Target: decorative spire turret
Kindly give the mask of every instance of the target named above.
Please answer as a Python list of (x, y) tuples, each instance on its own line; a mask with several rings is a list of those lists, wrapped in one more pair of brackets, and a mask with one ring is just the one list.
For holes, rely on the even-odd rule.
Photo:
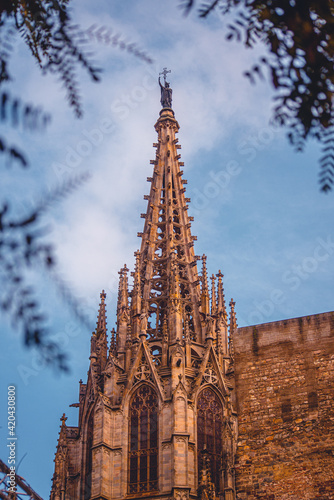
[(235, 309), (235, 301), (233, 301), (233, 298), (232, 298), (229, 304), (230, 308), (230, 332), (229, 330), (230, 336), (232, 332), (234, 332), (237, 328), (237, 323)]
[[(162, 329), (165, 317), (168, 317), (173, 303), (175, 306), (175, 280), (178, 281), (179, 306), (180, 316), (178, 330), (182, 329), (187, 314), (189, 318), (190, 335), (202, 339), (200, 317), (198, 303), (201, 297), (197, 270), (197, 259), (194, 254), (193, 243), (196, 238), (191, 235), (191, 222), (193, 218), (188, 216), (188, 208), (187, 204), (190, 200), (185, 197), (185, 186), (186, 182), (183, 178), (179, 150), (181, 148), (176, 137), (179, 127), (178, 123), (175, 119), (173, 110), (164, 101), (160, 116), (155, 126), (158, 136), (158, 142), (153, 145), (157, 148), (155, 160), (150, 161), (154, 165), (153, 176), (147, 179), (151, 184), (150, 194), (144, 198), (148, 201), (146, 214), (141, 214), (145, 220), (143, 233), (138, 233), (142, 240), (139, 256), (136, 264), (141, 281), (142, 310), (147, 310), (148, 318), (148, 328), (147, 333), (149, 338), (162, 337)], [(139, 292), (135, 281), (133, 297)], [(172, 331), (168, 328), (169, 336)], [(163, 74), (165, 79), (167, 71)]]
[(134, 255), (136, 259), (135, 264), (135, 270), (133, 274), (134, 280), (133, 288), (132, 292), (131, 297), (132, 310), (133, 314), (140, 314), (141, 308), (141, 289), (140, 266), (140, 252), (136, 251)]
[(119, 271), (120, 278), (119, 283), (118, 297), (117, 310), (117, 351), (124, 351), (127, 333), (127, 329), (129, 320), (129, 301), (128, 280), (128, 276), (127, 274), (129, 270), (125, 264), (123, 268)]
[(107, 330), (106, 309), (105, 298), (106, 300), (106, 294), (104, 290), (103, 289), (100, 295), (101, 301), (101, 302), (99, 306), (99, 311), (97, 319), (97, 324), (96, 331), (98, 334), (102, 333), (106, 334)]
[(202, 278), (201, 276), (202, 283), (201, 304), (202, 308), (202, 312), (206, 315), (210, 314), (209, 299), (209, 291), (208, 284), (207, 269), (206, 264), (207, 256), (203, 254), (202, 259)]
[(235, 307), (235, 303), (232, 298), (229, 304), (231, 309), (230, 310), (230, 315), (229, 336), (229, 353), (232, 360), (234, 359), (234, 353), (233, 338), (233, 334), (237, 329), (237, 324), (236, 315), (234, 307)]
[(222, 273), (220, 269), (217, 275), (218, 280), (217, 293), (217, 340), (218, 354), (219, 352), (221, 362), (223, 362), (223, 357), (228, 355), (228, 339), (227, 318), (227, 314), (225, 305), (225, 301), (223, 285), (222, 279), (224, 275)]
[(100, 295), (101, 301), (99, 305), (99, 310), (97, 318), (97, 324), (95, 332), (92, 333), (91, 342), (91, 359), (92, 363), (96, 363), (99, 367), (99, 374), (103, 370), (106, 364), (108, 352), (107, 337), (107, 329), (106, 306), (105, 301), (106, 297), (106, 293), (103, 289)]
[(217, 303), (218, 309), (218, 314), (222, 315), (226, 321), (227, 315), (225, 303), (224, 291), (223, 286), (222, 279), (224, 276), (221, 271), (220, 269), (217, 275), (218, 279), (218, 305)]
[(67, 430), (66, 422), (67, 418), (64, 413), (60, 419), (62, 423), (61, 426), (58, 441), (57, 450), (55, 456), (55, 470), (52, 481), (52, 488), (50, 498), (52, 500), (57, 500), (65, 497), (66, 485), (68, 462), (68, 455)]
[(132, 275), (134, 279), (133, 288), (131, 294), (131, 303), (132, 325), (132, 335), (133, 339), (138, 339), (140, 334), (140, 318), (142, 301), (141, 294), (141, 287), (140, 264), (140, 252), (138, 251), (134, 254), (136, 258), (135, 266), (135, 270)]
[(124, 266), (119, 272), (120, 278), (119, 285), (118, 306), (118, 311), (123, 311), (123, 310), (128, 308), (128, 299), (129, 295), (128, 288), (128, 278), (127, 273), (129, 270), (126, 265), (125, 263)]
[(109, 351), (109, 355), (115, 356), (117, 352), (116, 347), (116, 333), (114, 327), (111, 331), (111, 338)]
[(214, 316), (217, 314), (217, 302), (216, 297), (215, 282), (215, 278), (214, 274), (213, 274), (210, 279), (211, 279), (211, 315)]

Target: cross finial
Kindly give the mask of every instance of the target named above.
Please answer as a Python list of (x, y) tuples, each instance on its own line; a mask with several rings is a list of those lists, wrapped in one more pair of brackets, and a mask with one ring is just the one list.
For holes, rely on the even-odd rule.
[(220, 271), (222, 270), (219, 270), (217, 275), (216, 276), (220, 278), (223, 278), (224, 276), (222, 272)]
[(171, 70), (167, 70), (166, 66), (164, 69), (163, 67), (163, 71), (159, 73), (159, 75), (163, 75), (164, 79), (164, 84), (166, 84), (166, 77), (168, 73), (171, 73)]
[[(168, 73), (171, 73), (171, 70), (167, 70), (166, 66), (160, 74), (159, 72), (159, 76), (158, 81), (160, 86), (161, 92), (161, 102), (162, 108), (167, 108), (171, 109), (172, 107), (172, 90), (170, 86), (169, 82), (166, 81), (166, 77)], [(164, 85), (162, 85), (160, 79), (160, 75), (163, 75), (164, 79)]]

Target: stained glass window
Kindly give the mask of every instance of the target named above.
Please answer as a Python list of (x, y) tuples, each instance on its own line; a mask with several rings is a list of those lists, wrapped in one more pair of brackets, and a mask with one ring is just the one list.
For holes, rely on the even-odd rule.
[(206, 448), (209, 455), (211, 467), (211, 478), (216, 487), (216, 493), (218, 493), (220, 489), (220, 476), (222, 449), (222, 435), (223, 413), (223, 407), (218, 397), (214, 391), (207, 387), (199, 395), (197, 406), (197, 434), (198, 444), (197, 448), (198, 456), (198, 477), (200, 477), (201, 461), (201, 451)]
[(133, 396), (130, 405), (130, 432), (129, 455), (129, 494), (155, 491), (158, 489), (158, 400), (155, 391), (146, 384), (139, 387)]

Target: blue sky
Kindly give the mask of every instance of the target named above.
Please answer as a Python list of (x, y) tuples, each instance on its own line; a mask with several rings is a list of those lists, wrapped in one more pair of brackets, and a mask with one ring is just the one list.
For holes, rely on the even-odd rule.
[[(293, 152), (283, 131), (270, 125), (272, 98), (270, 87), (261, 81), (254, 87), (241, 75), (264, 49), (253, 52), (225, 41), (222, 21), (215, 15), (205, 22), (194, 15), (184, 18), (175, 3), (150, 0), (118, 2), (74, 1), (73, 17), (84, 27), (95, 25), (110, 27), (128, 41), (134, 42), (155, 60), (152, 66), (118, 49), (92, 43), (97, 63), (104, 69), (102, 83), (93, 85), (82, 72), (81, 90), (85, 112), (83, 120), (75, 120), (64, 99), (64, 92), (55, 78), (42, 78), (21, 41), (15, 45), (15, 91), (29, 101), (40, 104), (53, 115), (47, 133), (30, 135), (10, 130), (11, 138), (27, 150), (32, 166), (27, 172), (2, 168), (1, 199), (11, 194), (11, 202), (22, 212), (32, 206), (47, 192), (63, 182), (67, 176), (90, 172), (90, 180), (60, 204), (49, 210), (43, 222), (49, 231), (47, 238), (55, 244), (59, 272), (68, 282), (94, 328), (101, 289), (107, 292), (108, 327), (114, 327), (118, 271), (125, 263), (133, 270), (134, 254), (140, 243), (136, 233), (144, 226), (139, 214), (147, 210), (143, 195), (149, 193), (146, 178), (153, 172), (149, 160), (154, 158), (155, 125), (160, 109), (160, 94), (156, 75), (166, 66), (172, 70), (173, 106), (180, 127), (179, 138), (190, 205), (189, 214), (195, 217), (192, 230), (199, 240), (195, 244), (196, 255), (207, 253), (209, 274), (223, 272), (226, 299), (234, 298), (239, 326), (325, 312), (333, 309), (334, 234), (333, 223), (334, 194), (320, 194), (318, 186), (318, 146), (310, 141), (303, 154)], [(2, 409), (6, 407), (7, 385), (17, 385), (18, 460), (22, 460), (18, 471), (43, 498), (48, 498), (61, 415), (65, 410), (69, 425), (77, 425), (77, 409), (67, 407), (78, 400), (78, 381), (87, 377), (90, 331), (76, 322), (71, 311), (58, 295), (51, 277), (44, 275), (35, 277), (41, 287), (42, 298), (54, 336), (69, 354), (71, 375), (62, 375), (44, 366), (36, 352), (23, 349), (20, 336), (5, 317), (0, 317), (2, 370), (0, 396)], [(6, 412), (1, 411), (1, 459), (6, 461)]]

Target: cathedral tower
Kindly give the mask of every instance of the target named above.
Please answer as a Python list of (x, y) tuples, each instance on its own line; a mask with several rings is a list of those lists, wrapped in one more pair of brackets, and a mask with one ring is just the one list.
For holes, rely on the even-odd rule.
[(129, 291), (128, 269), (126, 265), (120, 270), (116, 330), (112, 330), (108, 348), (105, 295), (102, 291), (96, 329), (92, 334), (87, 383), (79, 382), (78, 427), (69, 427), (63, 414), (55, 460), (55, 470), (50, 500), (106, 500), (132, 498), (180, 499), (197, 498), (231, 500), (235, 499), (234, 462), (237, 429), (235, 407), (233, 350), (228, 341), (229, 331), (237, 327), (232, 300), (229, 321), (225, 303), (221, 271), (208, 280), (206, 258), (195, 255), (191, 224), (193, 218), (188, 215), (188, 199), (186, 195), (177, 134), (179, 126), (172, 109), (172, 93), (164, 70), (164, 84), (160, 83), (162, 108), (155, 127), (157, 134), (156, 151), (150, 183), (150, 194), (146, 196), (148, 210), (140, 216), (145, 219), (140, 248), (136, 253), (132, 287)]

